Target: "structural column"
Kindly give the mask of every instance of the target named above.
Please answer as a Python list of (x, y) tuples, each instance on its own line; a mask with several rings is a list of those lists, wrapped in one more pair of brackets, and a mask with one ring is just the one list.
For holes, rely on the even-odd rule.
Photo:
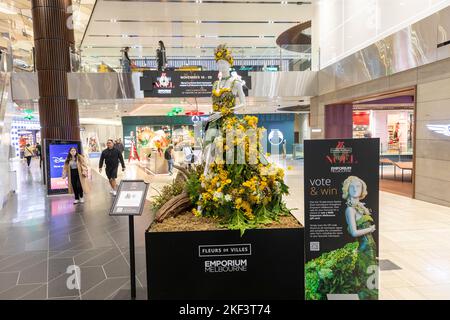
[(40, 98), (39, 103), (39, 112), (41, 127), (41, 135), (43, 139), (80, 140), (80, 131), (78, 105), (76, 100), (68, 100), (68, 88), (67, 73), (71, 71), (70, 62), (70, 53), (69, 49), (74, 43), (74, 31), (70, 24), (71, 20), (69, 9), (72, 4), (72, 0), (32, 0), (32, 12), (34, 33), (36, 68), (38, 76)]

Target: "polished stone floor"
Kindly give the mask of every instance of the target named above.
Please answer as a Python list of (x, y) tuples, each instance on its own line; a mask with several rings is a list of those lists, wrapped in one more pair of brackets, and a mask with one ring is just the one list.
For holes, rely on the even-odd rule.
[[(29, 171), (21, 161), (13, 163), (18, 173), (18, 190), (0, 213), (0, 299), (126, 299), (129, 293), (128, 223), (126, 218), (108, 217), (108, 211), (112, 201), (106, 178), (102, 175), (93, 173), (92, 191), (86, 198), (86, 203), (73, 206), (71, 196), (46, 197), (37, 161)], [(385, 192), (380, 192), (380, 257), (383, 267), (380, 279), (380, 299), (450, 299), (450, 208), (427, 203)], [(295, 208), (294, 214), (303, 224), (303, 163), (299, 161), (272, 159), (286, 169), (286, 180), (292, 194), (286, 199), (289, 208)], [(153, 220), (148, 207), (143, 216), (136, 218), (136, 250), (139, 298), (146, 298), (145, 289), (146, 284), (144, 242), (144, 231)], [(165, 175), (149, 176), (136, 166), (130, 165), (120, 178), (141, 178), (152, 184), (148, 197), (174, 178)], [(81, 271), (81, 284), (79, 290), (69, 290), (66, 283), (71, 275), (66, 273), (71, 264), (79, 266)]]
[[(129, 287), (128, 226), (128, 218), (108, 217), (108, 210), (112, 202), (106, 179), (102, 179), (98, 174), (93, 174), (92, 192), (86, 196), (86, 204), (72, 205), (73, 198), (69, 196), (46, 197), (41, 178), (38, 161), (34, 161), (31, 169), (27, 169), (23, 162), (15, 162), (15, 168), (18, 174), (18, 189), (0, 213), (0, 299), (113, 299), (119, 295), (123, 295)], [(145, 210), (145, 215), (135, 218), (136, 234), (136, 256), (137, 286), (142, 290), (146, 282), (144, 244), (144, 231), (151, 221), (150, 210)], [(66, 273), (71, 264), (79, 266), (81, 273), (80, 289), (68, 289), (66, 283), (71, 274)]]

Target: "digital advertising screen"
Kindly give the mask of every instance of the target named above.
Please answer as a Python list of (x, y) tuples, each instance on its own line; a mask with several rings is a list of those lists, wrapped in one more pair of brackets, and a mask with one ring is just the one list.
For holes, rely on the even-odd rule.
[[(144, 97), (210, 97), (212, 92), (213, 84), (218, 78), (218, 71), (144, 71), (140, 81), (140, 90), (144, 92)], [(244, 91), (245, 95), (248, 95), (248, 89), (251, 89), (251, 79), (247, 71), (239, 71), (238, 74), (246, 84)]]
[(51, 140), (46, 142), (47, 168), (47, 190), (49, 195), (54, 194), (63, 194), (68, 193), (68, 189), (67, 180), (62, 178), (64, 163), (70, 149), (73, 147), (77, 148), (78, 152), (81, 152), (81, 141), (67, 141)]

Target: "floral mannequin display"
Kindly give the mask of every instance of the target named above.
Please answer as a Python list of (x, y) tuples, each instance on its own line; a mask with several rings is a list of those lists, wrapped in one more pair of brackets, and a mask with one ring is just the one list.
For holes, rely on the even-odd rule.
[[(239, 108), (245, 105), (245, 96), (243, 90), (243, 83), (239, 77), (231, 77), (230, 71), (233, 61), (230, 51), (223, 44), (216, 49), (215, 54), (221, 77), (213, 85), (212, 99), (213, 103), (213, 113), (208, 122), (205, 139), (202, 165), (204, 166), (202, 172), (192, 175), (187, 184), (187, 190), (192, 202), (198, 206), (192, 212), (197, 216), (216, 217), (230, 229), (239, 229), (242, 233), (249, 228), (253, 228), (276, 221), (280, 215), (291, 213), (286, 207), (282, 199), (283, 195), (288, 194), (288, 188), (284, 182), (284, 171), (267, 162), (265, 158), (261, 156), (261, 148), (260, 137), (264, 136), (265, 129), (257, 127), (258, 118), (253, 116), (237, 117), (234, 112)], [(236, 106), (236, 97), (239, 97), (240, 104)]]

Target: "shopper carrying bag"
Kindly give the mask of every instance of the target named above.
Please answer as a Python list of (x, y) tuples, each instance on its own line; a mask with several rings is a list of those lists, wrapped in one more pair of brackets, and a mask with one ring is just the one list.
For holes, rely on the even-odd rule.
[(27, 144), (25, 147), (24, 152), (24, 156), (26, 159), (28, 168), (30, 167), (32, 158), (34, 155), (34, 149), (29, 145), (31, 144)]

